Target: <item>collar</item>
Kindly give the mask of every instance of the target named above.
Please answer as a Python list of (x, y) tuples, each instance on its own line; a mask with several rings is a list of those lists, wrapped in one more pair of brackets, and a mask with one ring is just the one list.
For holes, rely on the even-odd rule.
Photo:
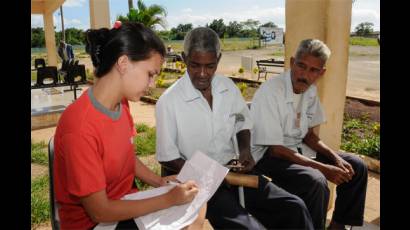
[(284, 79), (285, 81), (285, 103), (293, 103), (293, 88), (291, 78), (290, 70), (286, 72), (285, 73)]
[[(194, 87), (188, 74), (188, 72), (187, 71), (181, 79), (182, 87), (184, 98), (187, 101), (192, 101), (197, 99), (201, 97), (201, 92)], [(225, 83), (225, 82), (221, 81), (220, 77), (216, 75), (214, 75), (214, 76), (211, 83), (212, 91), (213, 94), (218, 93), (222, 93), (228, 90), (228, 88)]]

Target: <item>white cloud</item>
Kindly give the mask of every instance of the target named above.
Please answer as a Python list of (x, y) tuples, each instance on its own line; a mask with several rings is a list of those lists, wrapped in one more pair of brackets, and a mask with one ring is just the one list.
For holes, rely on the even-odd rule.
[(186, 9), (182, 9), (181, 12), (184, 13), (191, 13), (192, 11), (192, 9), (190, 8), (184, 8)]
[(84, 5), (85, 4), (85, 0), (66, 0), (63, 5), (65, 7), (80, 7)]
[(43, 20), (43, 16), (41, 15), (31, 15), (31, 26), (32, 28), (39, 27), (43, 27), (44, 25)]
[(374, 24), (374, 30), (378, 31), (379, 29), (380, 31), (380, 12), (376, 10), (370, 9), (352, 9), (352, 17), (351, 30), (354, 31), (355, 27), (359, 24), (363, 22), (370, 22)]
[[(64, 28), (75, 28), (84, 30), (90, 28), (89, 24), (89, 20), (85, 23), (79, 19), (73, 18), (75, 19), (70, 19), (64, 18)], [(61, 18), (59, 17), (53, 16), (54, 20), (54, 24), (56, 28), (56, 31), (61, 31)]]

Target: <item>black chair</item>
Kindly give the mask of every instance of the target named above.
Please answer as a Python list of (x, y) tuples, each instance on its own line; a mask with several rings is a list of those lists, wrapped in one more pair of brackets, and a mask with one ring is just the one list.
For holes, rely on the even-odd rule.
[[(73, 84), (84, 84), (88, 81), (86, 79), (86, 74), (85, 65), (73, 65), (68, 68), (67, 77), (66, 75), (67, 81), (68, 83)], [(75, 80), (79, 77), (81, 78), (79, 80)]]
[[(37, 80), (35, 86), (41, 86), (48, 85), (52, 86), (57, 84), (58, 82), (58, 78), (57, 67), (53, 66), (48, 66), (46, 67), (41, 67), (37, 69)], [(49, 79), (50, 77), (53, 81), (52, 83), (46, 84), (44, 82), (45, 79)]]
[(56, 203), (54, 195), (54, 177), (53, 172), (54, 166), (53, 168), (54, 150), (54, 137), (51, 137), (49, 141), (48, 148), (49, 169), (49, 188), (50, 208), (50, 216), (52, 228), (54, 230), (58, 230), (60, 229), (60, 225), (59, 220), (57, 203)]
[(66, 82), (66, 78), (68, 70), (70, 67), (70, 61), (68, 60), (63, 60), (62, 63), (60, 70), (58, 72), (59, 77), (58, 75), (59, 82)]
[(34, 60), (34, 65), (35, 69), (37, 69), (41, 67), (46, 67), (46, 64), (44, 59), (42, 58), (38, 58)]
[[(74, 91), (74, 99), (77, 99), (77, 95), (76, 92), (77, 90), (81, 90), (81, 88), (78, 88), (78, 85), (81, 84), (86, 84), (87, 82), (86, 74), (85, 65), (70, 65), (68, 68), (67, 74), (65, 77), (65, 82), (70, 84), (70, 89), (63, 91)], [(77, 78), (80, 77), (80, 78), (78, 81)]]

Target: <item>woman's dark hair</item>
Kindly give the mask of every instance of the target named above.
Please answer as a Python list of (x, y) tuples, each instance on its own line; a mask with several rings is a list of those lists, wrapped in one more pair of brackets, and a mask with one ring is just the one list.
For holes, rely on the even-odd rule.
[(95, 71), (95, 76), (100, 78), (109, 72), (120, 56), (126, 55), (133, 61), (139, 61), (149, 59), (152, 53), (153, 52), (157, 52), (163, 57), (165, 56), (166, 52), (165, 46), (159, 37), (150, 29), (139, 23), (128, 22), (122, 24), (119, 28), (107, 29), (108, 28), (96, 29), (90, 29), (86, 31), (86, 46), (85, 48), (87, 53), (90, 54)]

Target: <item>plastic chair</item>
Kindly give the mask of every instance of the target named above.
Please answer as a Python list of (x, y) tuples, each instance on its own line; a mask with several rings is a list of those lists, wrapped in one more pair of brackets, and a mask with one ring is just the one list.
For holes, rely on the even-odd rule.
[(50, 216), (52, 228), (54, 230), (58, 230), (60, 229), (60, 225), (58, 213), (58, 208), (54, 195), (54, 177), (53, 172), (54, 166), (53, 168), (54, 150), (54, 137), (51, 137), (49, 141), (48, 148), (49, 169), (49, 188), (50, 208)]
[[(58, 78), (57, 67), (53, 66), (49, 66), (45, 67), (41, 67), (37, 69), (37, 79), (36, 84), (37, 86), (48, 85), (56, 85), (58, 81)], [(51, 78), (53, 81), (52, 83), (46, 84), (44, 82), (45, 78), (46, 80), (47, 78)]]

